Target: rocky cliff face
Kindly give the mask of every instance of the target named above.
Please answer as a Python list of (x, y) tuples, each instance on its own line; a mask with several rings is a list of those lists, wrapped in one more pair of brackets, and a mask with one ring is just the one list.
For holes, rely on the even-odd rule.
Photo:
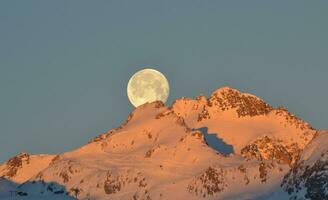
[[(0, 175), (10, 180), (23, 183), (18, 189), (26, 192), (30, 198), (39, 198), (45, 195), (49, 198), (108, 199), (189, 199), (260, 199), (271, 193), (280, 194), (276, 188), (282, 188), (281, 193), (286, 194), (286, 199), (299, 197), (299, 191), (310, 190), (305, 198), (313, 199), (317, 197), (315, 191), (320, 190), (321, 198), (328, 187), (324, 184), (325, 176), (321, 178), (320, 174), (326, 171), (327, 151), (321, 151), (322, 156), (313, 156), (309, 149), (323, 148), (317, 131), (308, 124), (282, 108), (275, 108), (256, 96), (244, 93), (232, 88), (225, 87), (215, 91), (209, 98), (202, 96), (195, 99), (182, 98), (175, 101), (171, 107), (165, 107), (162, 102), (156, 102), (140, 106), (130, 114), (125, 123), (118, 127), (96, 137), (87, 144), (76, 150), (58, 155), (35, 155), (22, 154), (11, 159), (6, 163), (0, 166)], [(211, 145), (213, 138), (220, 141), (219, 145), (228, 145), (233, 147), (233, 152), (224, 153)], [(199, 130), (207, 129), (207, 135)]]

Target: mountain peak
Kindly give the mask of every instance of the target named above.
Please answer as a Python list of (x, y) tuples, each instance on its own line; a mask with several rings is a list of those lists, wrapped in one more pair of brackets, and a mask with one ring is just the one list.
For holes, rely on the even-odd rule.
[[(174, 101), (171, 109), (179, 116), (183, 117), (187, 125), (192, 128), (197, 128), (208, 127), (209, 131), (220, 136), (226, 143), (233, 146), (237, 154), (247, 145), (262, 137), (267, 136), (274, 140), (278, 139), (291, 146), (288, 149), (293, 158), (297, 157), (298, 148), (302, 148), (312, 139), (316, 131), (309, 124), (295, 116), (286, 109), (276, 109), (260, 98), (251, 94), (242, 92), (231, 87), (226, 86), (218, 89), (213, 92), (209, 98), (201, 97), (195, 99), (185, 98)], [(296, 153), (293, 152), (294, 146)]]
[(212, 94), (216, 93), (220, 93), (228, 91), (232, 91), (236, 92), (241, 93), (239, 90), (234, 88), (230, 86), (224, 86), (219, 88), (218, 88), (212, 92)]
[(224, 87), (218, 89), (214, 91), (209, 99), (209, 105), (210, 107), (215, 106), (219, 107), (222, 111), (228, 110), (235, 109), (239, 117), (250, 116), (263, 115), (267, 114), (274, 109), (273, 107), (261, 99), (251, 94), (245, 93), (243, 93), (236, 89), (229, 87)]
[(5, 163), (1, 165), (0, 166), (0, 177), (4, 177), (19, 183), (23, 182), (27, 180), (32, 177), (35, 173), (47, 167), (51, 161), (53, 159), (54, 155), (41, 154), (37, 155), (31, 155), (25, 152), (22, 152), (17, 155), (11, 158)]

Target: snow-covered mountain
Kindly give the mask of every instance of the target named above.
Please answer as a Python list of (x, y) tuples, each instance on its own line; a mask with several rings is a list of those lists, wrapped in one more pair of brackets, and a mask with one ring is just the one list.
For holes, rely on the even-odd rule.
[[(209, 98), (202, 96), (192, 99), (184, 98), (176, 100), (171, 107), (166, 107), (160, 102), (149, 103), (138, 107), (130, 115), (124, 124), (93, 139), (87, 144), (76, 150), (58, 155), (35, 155), (21, 154), (0, 165), (0, 175), (7, 180), (5, 184), (17, 189), (16, 199), (73, 199), (128, 199), (139, 200), (182, 199), (259, 199), (278, 198), (285, 199), (328, 199), (327, 171), (328, 167), (328, 153), (326, 148), (328, 133), (316, 130), (307, 123), (289, 112), (284, 108), (275, 108), (256, 96), (244, 93), (232, 88), (226, 87), (215, 90)], [(10, 198), (9, 190), (0, 190), (1, 198)]]
[(50, 163), (55, 156), (53, 155), (43, 155), (45, 154), (37, 155), (30, 155), (27, 153), (23, 152), (18, 155), (11, 158), (4, 164), (0, 166), (0, 175), (4, 178), (6, 178), (17, 183), (22, 183), (29, 180), (32, 176), (48, 167)]

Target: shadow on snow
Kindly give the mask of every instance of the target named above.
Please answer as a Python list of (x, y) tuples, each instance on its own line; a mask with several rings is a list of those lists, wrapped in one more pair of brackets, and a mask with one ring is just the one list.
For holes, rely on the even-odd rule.
[(233, 146), (226, 143), (220, 138), (218, 136), (216, 133), (208, 133), (208, 128), (206, 127), (200, 127), (202, 128), (195, 129), (193, 130), (197, 130), (202, 132), (204, 136), (205, 140), (208, 145), (208, 146), (221, 153), (227, 154), (234, 153)]
[(16, 183), (12, 181), (2, 177), (0, 177), (0, 200), (35, 200), (39, 199), (56, 200), (73, 200), (77, 199), (80, 192), (78, 188), (73, 188), (69, 191), (66, 190), (66, 187), (55, 182), (35, 181), (28, 181), (21, 184)]

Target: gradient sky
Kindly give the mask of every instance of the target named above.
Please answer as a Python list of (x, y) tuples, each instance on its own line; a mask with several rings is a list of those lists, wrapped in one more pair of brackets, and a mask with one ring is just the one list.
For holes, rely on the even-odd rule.
[(133, 109), (127, 98), (126, 89), (127, 81), (133, 73), (146, 66), (152, 66), (165, 74), (170, 82), (171, 92), (168, 103), (181, 96), (194, 97), (202, 93), (208, 95), (216, 88), (227, 85), (258, 96), (274, 106), (284, 105), (292, 112), (309, 122), (316, 128), (328, 128), (328, 89), (328, 0), (308, 1), (303, 0), (291, 1), (278, 0), (272, 1), (210, 1), (206, 0), (130, 1), (121, 0), (115, 1), (63, 1), (31, 0), (27, 1), (3, 0), (0, 5), (0, 162), (22, 151), (33, 153), (58, 153), (74, 149), (101, 133), (119, 125)]

